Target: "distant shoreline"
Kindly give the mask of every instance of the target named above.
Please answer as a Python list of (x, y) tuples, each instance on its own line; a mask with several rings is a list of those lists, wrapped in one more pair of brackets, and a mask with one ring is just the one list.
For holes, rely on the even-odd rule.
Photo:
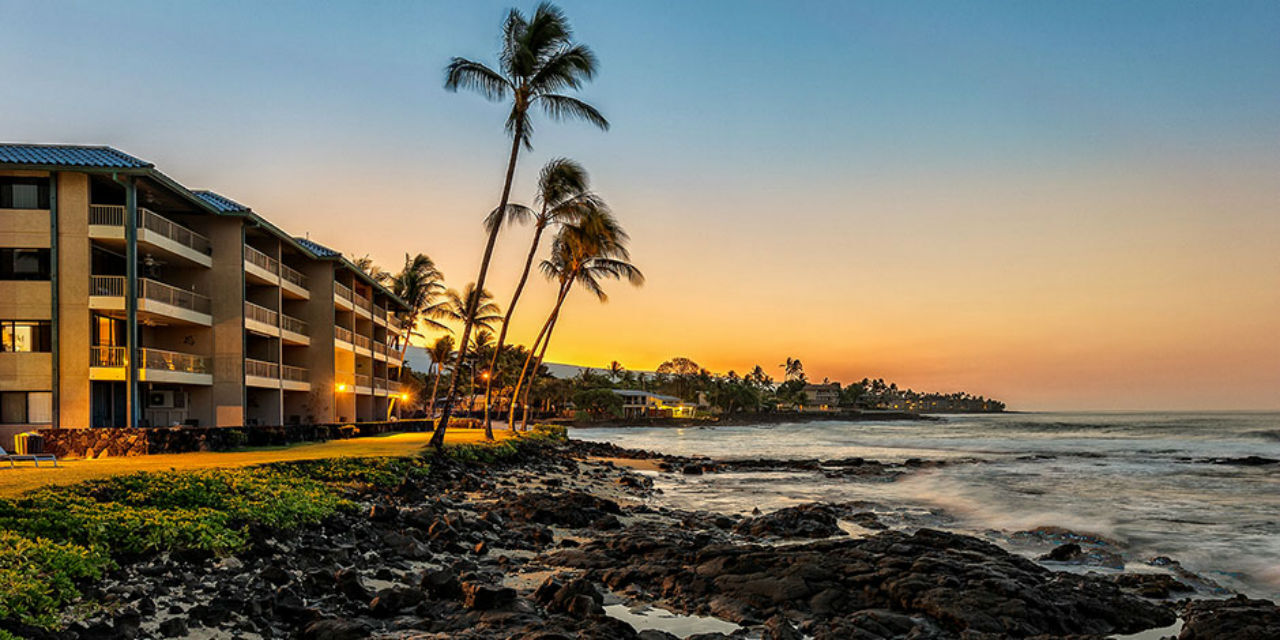
[(645, 418), (588, 422), (573, 421), (570, 426), (577, 428), (649, 428), (656, 427), (679, 428), (727, 426), (748, 426), (764, 424), (789, 423), (834, 422), (914, 421), (929, 422), (942, 420), (935, 415), (918, 414), (903, 412), (861, 412), (857, 413), (761, 413), (743, 414), (712, 419), (680, 418)]

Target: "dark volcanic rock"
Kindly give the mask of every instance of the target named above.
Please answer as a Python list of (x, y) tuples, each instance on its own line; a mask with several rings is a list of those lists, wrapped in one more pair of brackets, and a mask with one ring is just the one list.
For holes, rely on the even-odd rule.
[(586, 570), (617, 592), (632, 586), (659, 595), (678, 608), (695, 613), (714, 612), (740, 623), (757, 623), (779, 613), (808, 623), (806, 632), (817, 637), (849, 637), (825, 629), (866, 627), (872, 623), (850, 616), (861, 611), (880, 610), (909, 618), (915, 628), (1000, 637), (1051, 635), (1127, 633), (1170, 624), (1176, 619), (1169, 608), (1123, 593), (1117, 585), (1101, 578), (1055, 572), (975, 538), (929, 530), (909, 534), (893, 530), (862, 539), (837, 539), (780, 547), (718, 543), (705, 533), (670, 528), (634, 526), (612, 538), (549, 554), (547, 561)]
[(739, 534), (760, 538), (824, 538), (845, 534), (838, 526), (836, 509), (828, 504), (817, 503), (784, 508), (765, 515), (746, 519), (734, 526), (733, 531)]
[(299, 635), (302, 640), (357, 640), (370, 636), (370, 629), (360, 621), (340, 619), (323, 619), (312, 622), (304, 627)]
[(514, 589), (477, 582), (462, 582), (461, 587), (463, 598), (463, 605), (470, 609), (485, 610), (498, 608), (514, 602), (517, 594)]
[(1195, 601), (1188, 605), (1184, 614), (1184, 626), (1178, 640), (1274, 640), (1280, 637), (1280, 608), (1275, 603), (1265, 600), (1253, 600), (1240, 596), (1231, 600)]
[(545, 525), (556, 525), (577, 528), (584, 528), (590, 526), (592, 522), (610, 514), (618, 515), (622, 512), (616, 502), (577, 491), (556, 494), (544, 493), (529, 493), (517, 495), (497, 508), (505, 518)]

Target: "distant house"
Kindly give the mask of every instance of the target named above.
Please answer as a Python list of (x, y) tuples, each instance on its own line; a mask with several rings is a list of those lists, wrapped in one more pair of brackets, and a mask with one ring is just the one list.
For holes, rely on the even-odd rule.
[(614, 389), (613, 393), (623, 398), (623, 418), (663, 417), (690, 418), (695, 417), (696, 405), (685, 402), (679, 398), (640, 390), (622, 390)]
[(836, 382), (822, 384), (808, 384), (803, 388), (806, 409), (826, 411), (838, 409), (840, 400), (841, 388), (840, 383)]

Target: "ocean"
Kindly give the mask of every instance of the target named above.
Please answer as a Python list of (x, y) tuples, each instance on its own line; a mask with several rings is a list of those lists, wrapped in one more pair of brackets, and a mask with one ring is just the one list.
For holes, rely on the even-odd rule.
[(732, 472), (701, 475), (653, 474), (662, 502), (674, 507), (734, 513), (765, 512), (800, 503), (862, 501), (888, 525), (906, 528), (926, 526), (980, 536), (1033, 558), (1066, 541), (1078, 541), (1099, 560), (1083, 566), (1054, 566), (1067, 571), (1179, 572), (1178, 566), (1204, 578), (1197, 591), (1206, 596), (1236, 591), (1255, 597), (1280, 599), (1280, 465), (1248, 464), (1250, 455), (1280, 461), (1280, 413), (1105, 413), (1019, 413), (941, 416), (940, 421), (818, 422), (725, 427), (573, 429), (570, 436), (670, 454), (728, 459), (760, 458), (823, 459), (862, 457), (884, 461), (948, 460), (945, 466), (923, 470), (892, 482), (827, 477), (819, 472)]

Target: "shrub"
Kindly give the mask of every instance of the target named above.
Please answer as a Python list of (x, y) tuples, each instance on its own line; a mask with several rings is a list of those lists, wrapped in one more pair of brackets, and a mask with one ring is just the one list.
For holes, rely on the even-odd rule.
[(242, 429), (228, 429), (226, 432), (226, 444), (228, 448), (238, 448), (246, 445), (249, 439), (247, 434)]
[(359, 428), (354, 425), (344, 425), (338, 428), (338, 438), (347, 439), (353, 438), (359, 435)]
[(429, 472), (429, 464), (424, 460), (416, 458), (347, 458), (338, 458), (268, 464), (269, 469), (282, 473), (295, 475), (326, 483), (355, 484), (383, 487), (397, 486), (407, 477), (425, 477)]
[[(100, 551), (69, 544), (58, 544), (45, 539), (29, 539), (7, 531), (0, 531), (0, 619), (18, 620), (27, 624), (49, 627), (54, 625), (57, 611), (65, 604), (80, 596), (74, 584), (78, 580), (98, 580), (111, 561)], [(16, 637), (0, 629), (0, 640)]]

